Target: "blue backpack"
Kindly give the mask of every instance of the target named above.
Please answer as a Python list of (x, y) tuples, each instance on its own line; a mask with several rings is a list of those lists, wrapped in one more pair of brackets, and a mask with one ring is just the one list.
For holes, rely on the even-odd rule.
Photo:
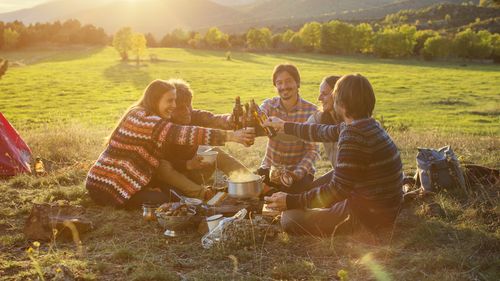
[(449, 145), (438, 149), (422, 148), (418, 148), (418, 153), (416, 159), (417, 167), (417, 171), (415, 175), (416, 185), (420, 187), (424, 192), (437, 192), (443, 190), (450, 190), (458, 187), (466, 189), (465, 179), (459, 162), (455, 154)]

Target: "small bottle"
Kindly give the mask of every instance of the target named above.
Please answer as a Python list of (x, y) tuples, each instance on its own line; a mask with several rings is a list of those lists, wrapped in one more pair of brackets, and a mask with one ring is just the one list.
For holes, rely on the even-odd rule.
[(256, 104), (253, 98), (250, 105), (250, 109), (255, 119), (258, 124), (264, 131), (269, 138), (272, 138), (277, 135), (275, 129), (271, 127), (267, 127), (263, 125), (266, 119), (267, 121), (268, 117), (263, 111), (260, 110), (260, 109)]
[(234, 125), (234, 131), (239, 130), (243, 128), (243, 120), (244, 116), (243, 112), (243, 108), (241, 104), (241, 101), (239, 96), (238, 95), (235, 99), (235, 104), (233, 108), (232, 122)]
[(35, 164), (34, 162), (34, 167), (35, 175), (40, 176), (44, 175), (46, 173), (43, 162), (40, 157), (36, 157)]

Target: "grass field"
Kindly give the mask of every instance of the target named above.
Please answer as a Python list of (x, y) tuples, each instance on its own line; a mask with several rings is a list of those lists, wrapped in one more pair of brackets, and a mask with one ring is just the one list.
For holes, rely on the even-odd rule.
[(13, 67), (0, 82), (0, 98), (1, 110), (14, 124), (33, 123), (71, 119), (93, 125), (111, 125), (133, 101), (137, 100), (145, 87), (152, 79), (161, 78), (180, 77), (191, 83), (196, 95), (194, 102), (196, 107), (219, 112), (228, 112), (236, 95), (240, 95), (244, 101), (254, 97), (258, 102), (276, 94), (270, 78), (274, 65), (284, 62), (297, 63), (302, 75), (301, 92), (306, 99), (316, 102), (319, 81), (325, 76), (331, 74), (363, 73), (372, 82), (377, 96), (376, 116), (383, 117), (385, 121), (395, 127), (425, 130), (451, 131), (483, 135), (500, 134), (500, 112), (500, 66), (452, 63), (433, 63), (413, 61), (381, 60), (365, 58), (338, 57), (310, 54), (267, 54), (233, 53), (231, 62), (226, 60), (223, 52), (198, 51), (179, 49), (154, 49), (149, 53), (154, 53), (163, 61), (155, 63), (146, 62), (140, 66), (120, 62), (116, 53), (112, 48), (65, 51), (44, 51), (0, 54), (13, 61), (22, 60), (28, 63), (28, 67)]
[[(266, 54), (232, 53), (232, 61), (226, 61), (224, 52), (197, 51), (180, 49), (152, 49), (162, 61), (154, 63), (145, 60), (140, 66), (120, 62), (114, 49), (77, 48), (70, 50), (35, 50), (0, 54), (12, 61), (24, 62), (24, 66), (12, 67), (0, 81), (0, 109), (20, 132), (35, 154), (42, 157), (51, 172), (46, 177), (20, 176), (0, 182), (0, 280), (40, 280), (40, 274), (47, 280), (338, 280), (339, 272), (347, 273), (347, 280), (498, 280), (500, 276), (500, 200), (498, 184), (473, 186), (466, 192), (452, 190), (409, 204), (402, 212), (392, 232), (376, 235), (361, 233), (350, 237), (320, 238), (288, 236), (282, 233), (250, 244), (243, 248), (228, 248), (223, 251), (202, 250), (198, 235), (167, 240), (158, 226), (142, 222), (140, 212), (129, 212), (96, 206), (87, 197), (83, 182), (88, 168), (101, 152), (103, 139), (126, 108), (139, 97), (144, 87), (154, 78), (180, 77), (190, 82), (195, 92), (194, 107), (221, 112), (229, 112), (235, 95), (260, 101), (275, 94), (270, 78), (273, 66), (284, 61), (298, 64), (302, 75), (301, 93), (306, 99), (315, 100), (319, 81), (327, 74), (362, 73), (373, 83), (377, 97), (376, 116), (381, 116), (402, 153), (405, 172), (409, 174), (415, 171), (416, 148), (421, 146), (436, 147), (451, 144), (463, 163), (475, 163), (500, 168), (500, 87), (500, 66), (458, 62), (438, 63), (302, 54)], [(51, 202), (62, 199), (85, 206), (96, 228), (82, 237), (81, 247), (62, 241), (42, 242), (39, 248), (23, 238), (22, 229), (33, 202)], [(265, 139), (259, 139), (251, 149), (244, 149), (239, 145), (226, 145), (226, 149), (252, 168), (257, 167), (264, 152)], [(318, 175), (329, 170), (329, 164), (323, 160), (317, 163)], [(437, 215), (429, 211), (433, 205), (439, 205), (443, 212)], [(30, 246), (35, 250), (31, 254), (26, 251)]]

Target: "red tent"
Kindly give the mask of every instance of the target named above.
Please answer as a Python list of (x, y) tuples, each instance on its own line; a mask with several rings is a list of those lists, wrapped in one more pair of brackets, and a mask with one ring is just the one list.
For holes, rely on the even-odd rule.
[(0, 178), (4, 177), (13, 176), (22, 173), (31, 173), (30, 163), (31, 155), (31, 150), (0, 111)]

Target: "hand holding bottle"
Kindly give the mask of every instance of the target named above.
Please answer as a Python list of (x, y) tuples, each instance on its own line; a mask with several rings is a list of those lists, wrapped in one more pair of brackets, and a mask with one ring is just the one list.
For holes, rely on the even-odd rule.
[(270, 127), (275, 129), (276, 130), (280, 131), (284, 131), (284, 127), (285, 121), (277, 117), (273, 116), (271, 117), (270, 117), (266, 120), (265, 121), (263, 125), (267, 127)]
[(235, 131), (230, 131), (228, 135), (228, 140), (234, 142), (236, 142), (242, 144), (247, 147), (249, 147), (254, 144), (255, 136), (255, 130), (252, 128), (245, 128), (247, 129), (242, 129)]

